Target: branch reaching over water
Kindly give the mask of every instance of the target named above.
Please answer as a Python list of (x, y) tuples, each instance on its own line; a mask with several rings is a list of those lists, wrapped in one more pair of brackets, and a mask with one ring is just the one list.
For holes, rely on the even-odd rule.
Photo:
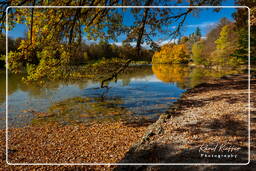
[(125, 64), (116, 71), (117, 72), (111, 73), (113, 74), (109, 77), (101, 81), (101, 88), (107, 87), (108, 86), (104, 86), (104, 83), (108, 81), (110, 81), (114, 79), (115, 79), (115, 81), (116, 83), (118, 74), (122, 73), (129, 65), (130, 64), (132, 60), (130, 59), (128, 59)]

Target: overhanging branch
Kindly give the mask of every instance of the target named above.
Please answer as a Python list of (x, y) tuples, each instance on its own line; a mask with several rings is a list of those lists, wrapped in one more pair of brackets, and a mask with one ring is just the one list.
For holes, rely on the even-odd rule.
[(122, 73), (129, 65), (132, 60), (130, 59), (128, 59), (124, 65), (115, 72), (114, 73), (113, 72), (111, 76), (101, 81), (101, 88), (108, 87), (103, 85), (105, 84), (103, 83), (113, 80), (114, 78), (116, 83), (118, 74)]

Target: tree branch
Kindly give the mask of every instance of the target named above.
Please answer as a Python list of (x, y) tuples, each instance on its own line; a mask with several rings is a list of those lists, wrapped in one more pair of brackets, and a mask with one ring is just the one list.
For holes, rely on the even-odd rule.
[[(30, 32), (30, 44), (32, 44), (33, 38), (33, 22), (34, 12), (34, 8), (32, 8), (31, 11), (31, 19)], [(35, 0), (34, 0), (32, 5), (35, 6)]]
[[(147, 9), (143, 9), (145, 10), (144, 13), (141, 25), (139, 29), (138, 37), (136, 46), (137, 50), (137, 55), (140, 56), (141, 44), (144, 32), (145, 32), (145, 27), (148, 16), (148, 12), (150, 8), (145, 8)], [(152, 0), (148, 0), (145, 4), (145, 6), (150, 6), (150, 4), (154, 1)]]
[(117, 80), (117, 78), (118, 74), (119, 74), (125, 70), (129, 65), (132, 60), (130, 59), (128, 59), (124, 65), (115, 72), (114, 73), (113, 72), (111, 76), (101, 81), (101, 88), (104, 88), (108, 86), (104, 86), (104, 83), (108, 81), (110, 81), (114, 79), (115, 79), (115, 83)]

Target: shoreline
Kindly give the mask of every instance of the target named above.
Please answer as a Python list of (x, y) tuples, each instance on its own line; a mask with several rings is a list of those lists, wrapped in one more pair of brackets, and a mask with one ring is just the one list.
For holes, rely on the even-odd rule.
[[(230, 117), (226, 117), (227, 113), (223, 115), (215, 113), (216, 117), (204, 119), (211, 113), (200, 112), (199, 109), (204, 108), (210, 110), (217, 110), (220, 112), (225, 110), (232, 111), (236, 105), (240, 105), (239, 110), (244, 110), (244, 103), (241, 98), (246, 96), (245, 95), (246, 88), (245, 75), (238, 75), (234, 76), (227, 76), (212, 81), (208, 83), (204, 83), (186, 91), (165, 114), (160, 116), (158, 120), (147, 128), (144, 126), (137, 128), (128, 127), (124, 128), (122, 124), (118, 123), (113, 125), (107, 125), (116, 131), (120, 131), (120, 127), (125, 134), (123, 138), (131, 136), (129, 133), (137, 134), (129, 141), (125, 141), (130, 145), (125, 145), (125, 150), (123, 149), (117, 160), (113, 161), (118, 163), (137, 162), (155, 163), (160, 162), (170, 162), (168, 158), (172, 158), (171, 162), (181, 160), (190, 161), (192, 158), (185, 158), (190, 154), (189, 150), (187, 151), (184, 149), (192, 149), (192, 154), (197, 154), (198, 150), (193, 143), (197, 142), (197, 145), (208, 137), (207, 143), (211, 140), (218, 140), (220, 143), (222, 140), (224, 145), (227, 141), (227, 139), (220, 139), (218, 135), (219, 132), (215, 132), (215, 130), (220, 131), (218, 127), (220, 127), (226, 131), (230, 131), (226, 134), (230, 137), (238, 136), (239, 137), (229, 142), (244, 148), (246, 135), (241, 135), (245, 133), (244, 128), (244, 120), (247, 116), (239, 117), (234, 116)], [(121, 170), (131, 170), (140, 168), (142, 167), (122, 166), (98, 166), (78, 166), (75, 168), (84, 168), (96, 170), (99, 169), (114, 170), (112, 169)], [(211, 123), (212, 128), (207, 131), (217, 133), (217, 136), (216, 134), (193, 137), (197, 134), (203, 133), (201, 128), (209, 126), (209, 123)], [(234, 133), (230, 132), (232, 124), (237, 124), (243, 127), (239, 128), (241, 132)], [(70, 166), (40, 166), (39, 168), (43, 170), (55, 167), (60, 169), (71, 168)], [(251, 80), (252, 96), (256, 88), (255, 83), (255, 79)], [(152, 169), (162, 169), (162, 167), (147, 166), (142, 168), (143, 170)], [(14, 167), (4, 164), (6, 169), (13, 168), (26, 168), (26, 166), (16, 166)], [(44, 136), (51, 132), (55, 126), (52, 126), (49, 130), (45, 129)], [(218, 120), (219, 117), (231, 123), (228, 127), (220, 119)], [(2, 141), (4, 137), (1, 130), (1, 149), (5, 147)], [(110, 135), (108, 140), (112, 141), (117, 132), (113, 132), (112, 136)], [(12, 149), (11, 153), (13, 157), (18, 149)], [(82, 134), (87, 129), (78, 127)], [(2, 151), (1, 166), (3, 163), (4, 151)], [(227, 102), (224, 108), (220, 108), (223, 102)], [(233, 105), (231, 109), (226, 109), (227, 105)], [(216, 103), (217, 106), (208, 106), (212, 103)], [(72, 132), (73, 127), (69, 127), (69, 132)], [(240, 93), (239, 97), (232, 96), (232, 94), (237, 95)], [(213, 123), (208, 121), (213, 121), (210, 119), (215, 119), (215, 123)], [(173, 159), (173, 156), (179, 157), (179, 159)], [(193, 134), (192, 139), (189, 139), (191, 134)], [(99, 128), (98, 124), (93, 128)], [(243, 140), (241, 144), (236, 142)], [(18, 157), (16, 162), (22, 159)], [(36, 168), (33, 166), (27, 166), (30, 168)], [(107, 128), (102, 125), (101, 129)], [(217, 95), (211, 92), (218, 92)], [(255, 125), (251, 128), (255, 130)], [(65, 129), (60, 129), (63, 133)], [(190, 124), (191, 127), (185, 127)], [(193, 127), (197, 129), (188, 129)], [(173, 153), (174, 149), (178, 150)], [(203, 94), (204, 98), (200, 98)], [(217, 102), (221, 100), (221, 104)], [(203, 123), (207, 121), (207, 125)], [(33, 135), (37, 135), (35, 131)], [(163, 146), (163, 144), (167, 144), (167, 146)], [(251, 159), (255, 160), (255, 156)], [(212, 135), (214, 138), (210, 139)], [(20, 143), (17, 141), (16, 145)], [(254, 100), (251, 105), (253, 106)], [(174, 165), (172, 168), (175, 169)], [(54, 133), (59, 133), (58, 131)], [(104, 133), (100, 135), (105, 135)], [(125, 142), (121, 140), (120, 142)]]
[[(221, 78), (204, 83), (198, 85), (184, 93), (166, 113), (160, 116), (159, 120), (148, 127), (147, 131), (138, 143), (134, 144), (125, 157), (120, 163), (211, 163), (247, 163), (248, 151), (247, 147), (248, 145), (248, 108), (248, 75), (228, 75)], [(205, 170), (212, 169), (223, 169), (227, 170), (229, 166), (187, 166), (119, 166), (114, 170), (165, 170), (169, 169), (174, 170), (187, 169), (196, 170), (201, 169)], [(246, 170), (252, 170), (256, 158), (255, 153), (256, 146), (252, 132), (256, 131), (255, 118), (255, 102), (256, 78), (251, 78), (251, 119), (253, 119), (251, 125), (251, 163), (244, 168)], [(237, 149), (229, 152), (225, 149)], [(239, 167), (231, 166), (234, 170)]]

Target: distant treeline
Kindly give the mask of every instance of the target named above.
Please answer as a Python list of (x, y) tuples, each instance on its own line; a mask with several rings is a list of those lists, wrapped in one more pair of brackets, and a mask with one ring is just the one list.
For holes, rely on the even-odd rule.
[[(0, 35), (0, 45), (1, 43), (0, 50), (0, 68), (4, 68), (5, 64), (6, 52), (6, 39), (5, 35)], [(19, 46), (20, 42), (22, 39), (23, 38), (11, 39), (13, 38), (8, 38), (8, 50), (11, 51), (16, 51)]]
[[(248, 37), (248, 9), (244, 8), (239, 8), (233, 15), (234, 21), (231, 21), (226, 18), (222, 18), (217, 25), (213, 28), (206, 34), (206, 38), (202, 38), (201, 32), (199, 28), (196, 29), (196, 31), (188, 36), (181, 37), (177, 43), (173, 43), (162, 46), (160, 50), (154, 54), (153, 59), (153, 63), (189, 63), (193, 62), (194, 64), (207, 66), (212, 65), (223, 65), (236, 66), (242, 64), (247, 64), (249, 56)], [(251, 63), (254, 64), (256, 63), (256, 25), (255, 12), (256, 14), (255, 4), (251, 1), (244, 1), (240, 0), (235, 3), (238, 5), (246, 5), (251, 8), (250, 39), (250, 55)]]
[(77, 48), (74, 49), (74, 53), (72, 53), (72, 59), (71, 63), (74, 64), (82, 64), (95, 61), (96, 60), (115, 58), (126, 59), (131, 59), (135, 61), (146, 61), (151, 62), (151, 61), (154, 51), (143, 48), (142, 49), (140, 54), (138, 57), (136, 48), (132, 46), (129, 44), (123, 44), (120, 46), (103, 41), (101, 41), (98, 43), (89, 44), (83, 43), (79, 44)]
[[(125, 44), (125, 43), (120, 46), (113, 44), (111, 44), (105, 41), (101, 41), (98, 43), (90, 43), (90, 44), (83, 42), (72, 47), (72, 51), (71, 56), (68, 63), (72, 65), (76, 65), (92, 63), (99, 60), (104, 59), (116, 58), (125, 59), (131, 59), (135, 61), (146, 61), (151, 62), (154, 51), (143, 48), (142, 49), (140, 53), (140, 56), (137, 55), (137, 51), (135, 47), (134, 47), (129, 44)], [(8, 48), (9, 52), (19, 52), (19, 48), (21, 44), (22, 40), (25, 40), (25, 38), (18, 38), (16, 39), (8, 38)], [(6, 40), (5, 35), (1, 35), (0, 42), (2, 46), (0, 48), (0, 67), (4, 69), (5, 59), (5, 50), (6, 52), (5, 46)], [(37, 65), (40, 61), (40, 56), (39, 54), (38, 56), (36, 52), (32, 55), (34, 55), (31, 59), (30, 63), (33, 64)], [(25, 60), (24, 60), (20, 60), (22, 67), (26, 67)], [(59, 58), (60, 54), (56, 50), (55, 57)], [(24, 61), (24, 64), (22, 64), (23, 61)]]
[[(220, 22), (207, 33), (206, 38), (202, 38), (201, 31), (199, 28), (196, 28), (195, 32), (187, 36), (181, 37), (177, 43), (173, 43), (162, 46), (160, 51), (156, 52), (153, 57), (153, 63), (189, 63), (193, 62), (194, 64), (207, 66), (211, 65), (230, 66), (236, 66), (240, 64), (245, 64), (248, 60), (248, 29), (246, 23), (242, 24), (237, 24), (241, 22), (232, 22), (225, 18), (224, 18), (219, 21)], [(251, 61), (255, 63), (256, 59), (255, 46), (251, 46)], [(255, 44), (255, 40), (251, 38), (251, 44), (254, 45)]]

